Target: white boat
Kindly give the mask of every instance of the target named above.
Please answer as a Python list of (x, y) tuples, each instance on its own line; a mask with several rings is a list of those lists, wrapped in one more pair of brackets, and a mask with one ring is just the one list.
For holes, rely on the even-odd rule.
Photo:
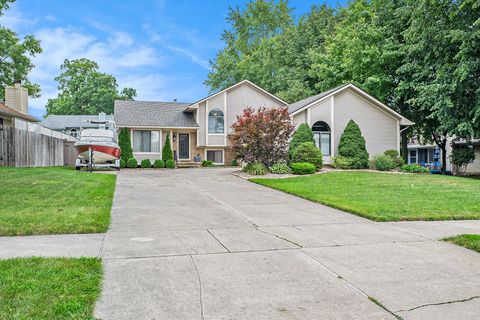
[(74, 145), (78, 155), (76, 167), (79, 169), (83, 166), (88, 166), (89, 168), (96, 166), (114, 167), (118, 169), (119, 165), (119, 158), (121, 154), (121, 150), (117, 142), (116, 131), (115, 125), (113, 121), (88, 121), (92, 124), (98, 124), (100, 128), (96, 129), (89, 128), (81, 130), (79, 139), (77, 141)]

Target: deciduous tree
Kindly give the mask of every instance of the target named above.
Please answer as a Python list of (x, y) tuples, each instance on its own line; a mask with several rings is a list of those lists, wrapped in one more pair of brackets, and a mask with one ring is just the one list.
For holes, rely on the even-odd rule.
[(256, 111), (252, 108), (246, 108), (241, 116), (237, 116), (237, 121), (232, 126), (233, 132), (230, 138), (232, 142), (232, 148), (238, 158), (250, 163), (258, 162), (263, 164), (268, 167), (281, 161), (286, 161), (288, 157), (289, 140), (294, 129), (288, 112), (288, 108), (268, 108), (262, 107)]

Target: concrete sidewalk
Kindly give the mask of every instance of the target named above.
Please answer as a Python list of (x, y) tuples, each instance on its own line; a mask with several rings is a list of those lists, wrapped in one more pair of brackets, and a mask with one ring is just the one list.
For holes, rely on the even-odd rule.
[(102, 253), (105, 271), (103, 294), (96, 306), (95, 316), (101, 319), (394, 319), (399, 316), (405, 319), (472, 319), (479, 315), (480, 307), (480, 254), (435, 239), (449, 235), (467, 233), (480, 233), (480, 221), (377, 223), (248, 182), (231, 175), (231, 169), (184, 169), (168, 171), (124, 171), (119, 173), (112, 214), (112, 225), (105, 238)]

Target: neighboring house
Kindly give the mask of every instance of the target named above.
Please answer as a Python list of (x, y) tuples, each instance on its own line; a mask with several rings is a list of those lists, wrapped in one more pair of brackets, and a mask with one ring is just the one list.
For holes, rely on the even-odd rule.
[(32, 116), (28, 114), (28, 93), (27, 89), (22, 86), (20, 82), (16, 82), (13, 86), (5, 86), (5, 102), (0, 102), (0, 128), (7, 127), (15, 127), (16, 119), (28, 122), (35, 123), (39, 122), (39, 120)]
[[(49, 115), (39, 123), (43, 126), (53, 130), (67, 134), (75, 138), (78, 138), (80, 134), (80, 128), (98, 128), (98, 124), (91, 124), (87, 121), (99, 121), (99, 115)], [(107, 115), (101, 114), (100, 118), (107, 120), (113, 120), (113, 115)]]
[(352, 118), (360, 128), (366, 143), (366, 148), (371, 158), (377, 154), (380, 154), (389, 149), (400, 150), (400, 134), (403, 129), (413, 124), (413, 123), (370, 95), (352, 84), (346, 84), (289, 105), (289, 111), (296, 127), (305, 122), (313, 129), (316, 145), (322, 150), (324, 163), (328, 164), (332, 161), (332, 157), (338, 155), (338, 145), (342, 134), (347, 124)]
[[(442, 151), (434, 144), (421, 143), (415, 137), (408, 145), (408, 163), (411, 164), (416, 163), (429, 168), (441, 168)], [(470, 163), (467, 167), (466, 174), (480, 174), (480, 140), (474, 140), (469, 146), (475, 150), (475, 160)], [(467, 144), (466, 142), (460, 141), (455, 141), (451, 138), (447, 139), (446, 152), (446, 170), (451, 172), (455, 171), (450, 161), (451, 152), (455, 146)]]
[(231, 126), (246, 107), (277, 107), (286, 106), (287, 103), (264, 90), (249, 81), (245, 80), (230, 87), (193, 103), (162, 102), (124, 101), (115, 101), (114, 117), (117, 127), (130, 129), (134, 157), (139, 161), (147, 158), (151, 160), (161, 159), (161, 152), (167, 136), (169, 136), (176, 159), (180, 162), (193, 162), (196, 155), (202, 160), (210, 160), (217, 164), (230, 164), (234, 158), (234, 154), (230, 149), (229, 135), (232, 131)]

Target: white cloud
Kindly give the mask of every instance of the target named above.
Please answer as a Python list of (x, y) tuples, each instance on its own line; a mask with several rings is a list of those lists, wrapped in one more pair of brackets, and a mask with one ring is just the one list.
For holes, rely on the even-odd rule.
[(35, 24), (38, 20), (37, 19), (29, 18), (25, 17), (18, 9), (17, 5), (15, 4), (10, 5), (9, 9), (3, 12), (5, 14), (2, 16), (0, 16), (0, 25), (8, 28), (13, 30), (17, 32), (25, 26), (31, 25)]
[[(82, 33), (70, 28), (45, 28), (37, 31), (34, 36), (41, 41), (43, 53), (32, 59), (35, 66), (29, 77), (32, 81), (40, 84), (42, 89), (42, 97), (38, 99), (32, 99), (30, 104), (33, 110), (43, 110), (48, 99), (56, 96), (57, 92), (56, 83), (54, 79), (60, 72), (60, 65), (67, 59), (87, 58), (97, 62), (101, 71), (111, 74), (118, 78), (126, 78), (132, 84), (135, 78), (145, 79), (145, 75), (141, 72), (142, 67), (157, 66), (162, 63), (162, 59), (153, 48), (141, 44), (137, 44), (131, 35), (125, 32), (117, 31), (110, 33), (106, 39), (102, 39), (87, 33)], [(154, 88), (145, 89), (147, 96), (153, 96)], [(158, 83), (158, 79), (151, 84)], [(144, 81), (138, 84), (145, 84)], [(132, 86), (138, 89), (140, 87)]]
[(167, 46), (167, 48), (177, 53), (179, 53), (189, 58), (191, 61), (205, 69), (210, 70), (209, 61), (200, 57), (199, 55), (188, 49), (176, 46)]

